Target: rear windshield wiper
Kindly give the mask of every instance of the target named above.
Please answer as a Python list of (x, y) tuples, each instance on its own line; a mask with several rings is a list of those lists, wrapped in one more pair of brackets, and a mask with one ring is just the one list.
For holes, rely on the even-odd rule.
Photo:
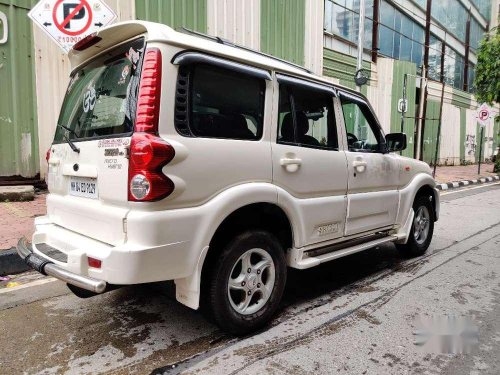
[[(65, 140), (70, 146), (73, 151), (77, 153), (80, 153), (80, 149), (76, 146), (66, 134), (64, 134), (63, 137)], [(73, 130), (61, 124), (56, 124), (60, 127), (74, 134), (76, 138), (79, 138), (78, 134)]]

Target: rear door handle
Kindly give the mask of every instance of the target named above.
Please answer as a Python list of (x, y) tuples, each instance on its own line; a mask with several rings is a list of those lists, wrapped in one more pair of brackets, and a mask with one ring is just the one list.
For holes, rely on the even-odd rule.
[(297, 171), (302, 163), (302, 160), (298, 158), (281, 158), (280, 161), (280, 165), (286, 169), (287, 171), (292, 173)]

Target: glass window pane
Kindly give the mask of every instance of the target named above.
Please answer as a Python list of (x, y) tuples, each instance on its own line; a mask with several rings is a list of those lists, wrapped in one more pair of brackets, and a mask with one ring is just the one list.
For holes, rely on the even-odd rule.
[(359, 104), (343, 97), (341, 100), (347, 135), (349, 151), (364, 152), (377, 152), (380, 148), (380, 132), (377, 125), (375, 124), (371, 113), (367, 106)]
[(380, 23), (389, 27), (390, 28), (394, 28), (394, 21), (395, 9), (384, 0), (382, 0), (380, 6), (381, 4), (380, 15)]
[(393, 50), (394, 36), (394, 32), (390, 30), (386, 27), (384, 26), (380, 26), (379, 29), (379, 43), (380, 53), (386, 56), (390, 56), (392, 57)]
[[(332, 98), (330, 94), (298, 86), (280, 85), (279, 134), (279, 142), (292, 143), (300, 146), (331, 149), (338, 149), (338, 144)], [(290, 94), (293, 98), (293, 104), (294, 114), (290, 108), (290, 103), (288, 98)]]
[[(265, 84), (263, 80), (233, 72), (225, 69), (207, 65), (196, 65), (192, 72), (192, 87), (190, 95), (192, 104), (190, 129), (195, 136), (252, 140), (260, 139), (262, 132)], [(254, 124), (249, 126), (248, 119)], [(231, 95), (227, 95), (230, 91)]]

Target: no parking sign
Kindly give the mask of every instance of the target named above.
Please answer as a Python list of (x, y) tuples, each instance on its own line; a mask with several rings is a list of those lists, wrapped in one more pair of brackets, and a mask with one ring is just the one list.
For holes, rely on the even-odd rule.
[(107, 25), (113, 22), (117, 16), (102, 0), (42, 0), (29, 12), (28, 16), (43, 30), (67, 53), (74, 44), (99, 28)]

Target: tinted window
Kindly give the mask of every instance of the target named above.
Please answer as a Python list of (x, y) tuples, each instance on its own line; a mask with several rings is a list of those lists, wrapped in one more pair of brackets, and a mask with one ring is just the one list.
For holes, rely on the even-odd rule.
[(144, 40), (141, 39), (119, 47), (99, 57), (73, 74), (68, 87), (59, 118), (58, 123), (72, 130), (68, 131), (61, 127), (57, 128), (54, 142), (62, 142), (65, 135), (71, 139), (100, 137), (105, 136), (115, 136), (132, 132), (134, 122), (144, 46)]
[(330, 94), (317, 90), (296, 86), (280, 84), (280, 89), (278, 142), (283, 143), (295, 144), (301, 146), (329, 149), (338, 149), (338, 145), (333, 108), (332, 104), (333, 99)]
[(369, 108), (364, 104), (342, 96), (341, 100), (345, 126), (346, 126), (347, 138), (349, 151), (378, 152), (381, 148), (381, 143), (383, 143), (381, 132)]
[(249, 140), (258, 140), (262, 136), (265, 89), (265, 82), (261, 79), (234, 72), (226, 69), (208, 65), (201, 64), (190, 67), (189, 72), (190, 89), (189, 98), (190, 105), (189, 130), (192, 136)]

